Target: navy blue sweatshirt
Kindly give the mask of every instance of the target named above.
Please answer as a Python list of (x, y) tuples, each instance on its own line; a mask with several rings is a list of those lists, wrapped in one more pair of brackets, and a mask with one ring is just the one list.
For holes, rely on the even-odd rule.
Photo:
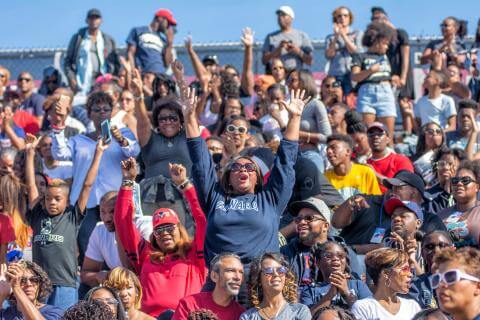
[(295, 165), (298, 149), (298, 143), (285, 140), (281, 142), (266, 186), (258, 193), (227, 197), (218, 181), (211, 156), (203, 139), (199, 137), (187, 139), (187, 144), (191, 159), (193, 163), (192, 172), (193, 183), (196, 189), (201, 206), (207, 216), (207, 227), (205, 243), (205, 258), (208, 266), (215, 255), (224, 252), (231, 252), (239, 255), (244, 264), (250, 263), (252, 259), (266, 252), (279, 252), (279, 243), (278, 236), (279, 220), (285, 209), (291, 196), (295, 180), (294, 163)]

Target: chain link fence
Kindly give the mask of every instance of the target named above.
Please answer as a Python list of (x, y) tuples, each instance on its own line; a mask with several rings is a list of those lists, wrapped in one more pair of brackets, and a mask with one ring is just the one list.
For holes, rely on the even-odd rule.
[[(38, 48), (30, 49), (24, 48), (22, 49), (0, 49), (0, 64), (10, 70), (13, 80), (21, 71), (29, 71), (39, 81), (42, 77), (42, 72), (45, 67), (52, 65), (63, 70), (63, 59), (66, 49), (64, 48)], [(243, 60), (243, 45), (239, 42), (227, 42), (223, 43), (217, 43), (195, 44), (194, 49), (201, 58), (206, 55), (216, 55), (222, 65), (227, 64), (231, 64), (241, 71)], [(314, 62), (310, 69), (314, 72), (325, 72), (325, 67), (327, 62), (325, 58), (325, 42), (321, 39), (312, 41), (314, 48)], [(411, 53), (411, 60), (414, 64), (414, 68), (420, 68), (419, 61), (419, 57), (427, 44), (433, 38), (419, 38), (413, 37), (410, 39)], [(253, 70), (255, 74), (261, 74), (265, 72), (265, 68), (261, 61), (262, 51), (262, 42), (257, 42), (254, 47), (254, 57)], [(177, 57), (184, 63), (187, 75), (195, 75), (187, 53), (183, 46), (175, 46)], [(473, 40), (469, 38), (465, 41), (468, 48), (470, 48)], [(120, 54), (125, 55), (125, 47), (119, 49)]]

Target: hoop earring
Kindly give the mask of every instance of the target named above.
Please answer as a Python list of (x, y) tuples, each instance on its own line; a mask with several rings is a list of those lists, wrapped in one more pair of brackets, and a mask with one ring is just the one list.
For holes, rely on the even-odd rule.
[[(385, 283), (386, 287), (390, 287), (391, 285), (391, 281), (390, 277), (386, 276), (386, 278)], [(388, 284), (387, 282), (388, 280)]]

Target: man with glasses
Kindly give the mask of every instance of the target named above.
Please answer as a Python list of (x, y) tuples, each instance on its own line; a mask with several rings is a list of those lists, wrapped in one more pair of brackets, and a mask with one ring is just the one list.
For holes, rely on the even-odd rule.
[(387, 190), (383, 185), (383, 180), (385, 179), (394, 177), (396, 173), (402, 170), (407, 170), (411, 172), (414, 172), (413, 166), (409, 158), (401, 154), (395, 153), (392, 149), (388, 147), (392, 141), (388, 134), (388, 130), (385, 125), (379, 122), (373, 122), (368, 128), (367, 132), (368, 140), (372, 153), (371, 157), (367, 160), (367, 164), (373, 168), (379, 181), (381, 190), (383, 193)]
[(431, 287), (436, 290), (436, 293), (441, 310), (449, 314), (455, 320), (480, 320), (480, 251), (471, 247), (466, 247), (458, 250), (452, 248), (442, 250), (434, 259), (434, 264), (436, 268), (435, 272), (430, 278)]
[(181, 299), (173, 316), (172, 320), (185, 320), (189, 319), (189, 313), (201, 309), (210, 311), (220, 319), (225, 320), (237, 320), (246, 309), (239, 304), (235, 299), (238, 295), (243, 281), (244, 275), (243, 265), (240, 259), (236, 254), (230, 253), (221, 253), (213, 258), (210, 264), (210, 278), (215, 284), (213, 291), (207, 291), (192, 295)]
[(446, 132), (446, 143), (449, 148), (457, 148), (465, 150), (469, 158), (477, 158), (479, 150), (480, 143), (479, 126), (476, 120), (477, 104), (474, 100), (468, 99), (464, 99), (459, 101), (458, 105), (457, 126), (455, 131), (450, 131)]
[(304, 64), (312, 65), (313, 59), (313, 47), (309, 38), (305, 32), (291, 28), (295, 15), (293, 9), (288, 6), (282, 6), (276, 11), (278, 24), (281, 29), (271, 33), (266, 36), (263, 47), (263, 54), (262, 61), (264, 65), (268, 66), (274, 58), (280, 58), (282, 61), (286, 70), (289, 71), (294, 69), (298, 70), (302, 69)]
[(326, 171), (324, 175), (329, 181), (339, 192), (345, 201), (356, 194), (377, 195), (381, 194), (380, 188), (374, 173), (372, 169), (367, 166), (354, 163), (351, 158), (353, 150), (353, 141), (349, 135), (333, 134), (327, 138), (327, 157), (333, 168)]
[(290, 241), (287, 245), (281, 248), (281, 252), (288, 260), (293, 271), (296, 275), (298, 285), (310, 285), (314, 280), (314, 275), (311, 269), (314, 265), (313, 257), (310, 256), (310, 250), (313, 245), (324, 243), (329, 239), (330, 222), (332, 214), (325, 202), (315, 197), (311, 197), (304, 200), (298, 201), (291, 203), (289, 212), (293, 216), (296, 227), (297, 236)]
[(37, 118), (39, 125), (41, 125), (43, 120), (44, 113), (43, 106), (45, 99), (42, 95), (34, 92), (35, 86), (33, 76), (25, 71), (20, 73), (17, 79), (17, 84), (21, 102), (18, 108), (20, 110), (24, 110), (33, 115)]

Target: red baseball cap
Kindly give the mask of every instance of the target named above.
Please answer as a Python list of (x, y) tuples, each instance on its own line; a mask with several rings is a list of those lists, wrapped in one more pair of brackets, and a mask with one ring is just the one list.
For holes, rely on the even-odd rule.
[(162, 17), (166, 19), (172, 25), (176, 26), (177, 24), (176, 20), (174, 19), (173, 14), (170, 10), (166, 9), (161, 9), (157, 11), (155, 15), (157, 17)]
[(152, 220), (152, 224), (154, 229), (158, 226), (164, 224), (175, 224), (175, 225), (179, 223), (179, 219), (176, 213), (172, 209), (166, 208), (159, 208), (153, 215)]

